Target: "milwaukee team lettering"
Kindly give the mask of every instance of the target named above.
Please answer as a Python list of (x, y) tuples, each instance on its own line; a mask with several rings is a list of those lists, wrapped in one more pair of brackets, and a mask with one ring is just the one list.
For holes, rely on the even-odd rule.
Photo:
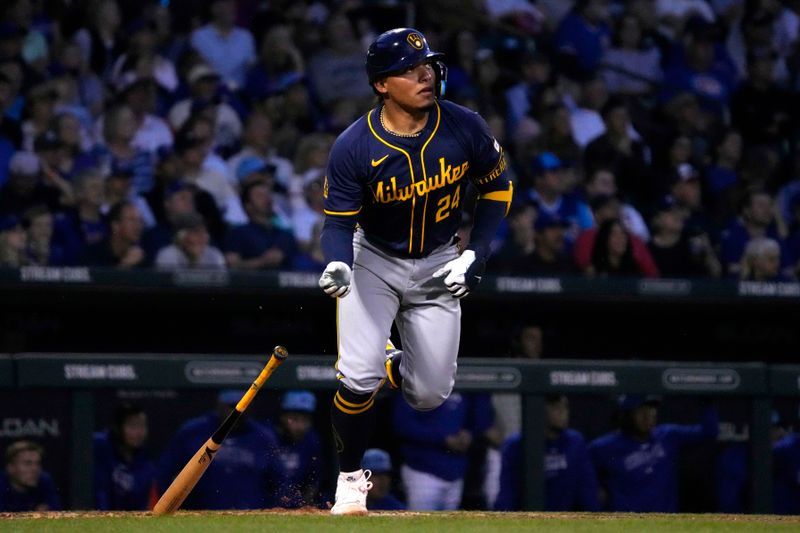
[(430, 192), (434, 191), (455, 183), (463, 177), (469, 167), (469, 163), (466, 161), (459, 165), (454, 166), (446, 164), (444, 157), (439, 159), (441, 172), (440, 173), (425, 180), (421, 180), (398, 189), (396, 181), (396, 176), (392, 176), (387, 184), (384, 180), (377, 182), (373, 195), (377, 203), (389, 203), (397, 201), (403, 202), (411, 199), (415, 191), (417, 196), (424, 196)]

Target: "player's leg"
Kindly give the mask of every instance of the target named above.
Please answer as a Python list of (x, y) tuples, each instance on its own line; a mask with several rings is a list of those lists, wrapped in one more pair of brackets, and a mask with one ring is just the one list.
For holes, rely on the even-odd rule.
[[(351, 293), (345, 298), (337, 300), (337, 325), (339, 358), (336, 365), (338, 371), (339, 385), (332, 404), (332, 426), (338, 454), (340, 475), (337, 485), (336, 505), (332, 509), (333, 514), (359, 514), (366, 512), (365, 501), (369, 483), (361, 468), (361, 461), (375, 427), (374, 396), (385, 378), (385, 347), (395, 315), (399, 306), (399, 297), (390, 284), (396, 271), (380, 257), (358, 246), (353, 272)], [(380, 278), (375, 272), (382, 273)]]
[(455, 299), (442, 287), (440, 295), (435, 298), (402, 306), (396, 321), (403, 345), (403, 354), (399, 366), (404, 396), (411, 406), (419, 410), (430, 410), (437, 407), (446, 400), (453, 388), (457, 366), (456, 361), (459, 347), (461, 311), (459, 302)]
[(453, 243), (441, 247), (426, 258), (417, 261), (411, 274), (409, 286), (403, 295), (396, 321), (402, 342), (403, 354), (397, 367), (402, 380), (402, 388), (404, 396), (411, 406), (419, 410), (429, 410), (437, 407), (446, 400), (453, 388), (456, 371), (456, 361), (459, 347), (461, 323), (461, 310), (459, 300), (452, 297), (440, 280), (432, 277), (434, 272), (447, 262), (458, 256), (458, 249)]

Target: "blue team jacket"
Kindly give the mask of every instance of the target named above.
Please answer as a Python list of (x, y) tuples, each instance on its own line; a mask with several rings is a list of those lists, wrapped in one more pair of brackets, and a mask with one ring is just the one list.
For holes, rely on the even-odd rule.
[(279, 507), (290, 508), (297, 508), (316, 504), (316, 501), (307, 501), (306, 496), (309, 491), (313, 492), (315, 499), (318, 495), (322, 470), (322, 454), (319, 434), (312, 428), (306, 434), (303, 439), (295, 443), (279, 435), (278, 442), (279, 449), (278, 458), (282, 465), (286, 478), (285, 490), (279, 503)]
[[(597, 495), (597, 482), (593, 466), (591, 463), (583, 436), (577, 431), (567, 428), (555, 439), (547, 439), (545, 446), (544, 468), (545, 476), (545, 511), (599, 511)], [(521, 510), (522, 482), (523, 477), (521, 436), (517, 434), (510, 437), (503, 445), (500, 487), (494, 510), (503, 511)]]
[(117, 454), (109, 431), (95, 433), (93, 440), (94, 468), (94, 484), (95, 506), (97, 510), (144, 510), (148, 509), (150, 498), (156, 479), (156, 470), (155, 465), (147, 455), (145, 451), (140, 449), (135, 453), (130, 462), (126, 462)]
[(34, 488), (23, 493), (19, 493), (12, 488), (5, 472), (0, 473), (0, 512), (23, 512), (34, 511), (38, 505), (45, 504), (49, 510), (60, 510), (61, 506), (60, 501), (55, 484), (52, 478), (48, 473), (43, 471), (41, 474), (38, 485)]
[(660, 424), (654, 429), (649, 439), (641, 442), (617, 430), (590, 442), (589, 452), (596, 469), (599, 483), (606, 489), (609, 497), (608, 508), (612, 511), (639, 512), (678, 512), (677, 462), (679, 450), (686, 445), (715, 439), (718, 431), (718, 418), (716, 410), (710, 408), (704, 413), (702, 423), (697, 425)]
[(474, 439), (488, 429), (493, 424), (493, 413), (489, 397), (483, 394), (465, 395), (453, 393), (443, 404), (434, 410), (422, 412), (414, 410), (399, 396), (396, 402), (394, 412), (394, 423), (396, 434), (401, 440), (401, 449), (404, 461), (410, 468), (431, 474), (445, 480), (452, 481), (463, 478), (467, 468), (467, 455), (450, 451), (445, 444), (446, 438), (464, 428), (472, 433)]
[[(277, 438), (268, 427), (249, 418), (243, 418), (229, 435), (207, 470), (185, 502), (182, 507), (186, 509), (258, 509), (278, 506), (285, 485), (283, 468), (278, 458)], [(214, 412), (188, 421), (178, 431), (161, 456), (159, 463), (159, 484), (162, 492), (168, 487), (174, 477), (199, 448), (214, 432), (222, 421)]]
[(773, 511), (777, 514), (800, 514), (800, 435), (792, 433), (788, 435), (776, 443), (773, 448), (774, 468), (774, 506)]

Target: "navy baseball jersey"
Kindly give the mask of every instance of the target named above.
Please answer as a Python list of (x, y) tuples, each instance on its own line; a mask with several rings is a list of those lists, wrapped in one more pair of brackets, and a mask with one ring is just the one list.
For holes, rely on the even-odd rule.
[(380, 122), (380, 106), (359, 119), (339, 136), (331, 152), (324, 189), (324, 210), (328, 216), (355, 217), (370, 242), (404, 257), (425, 257), (433, 250), (450, 241), (458, 228), (465, 187), (468, 180), (477, 188), (481, 199), (511, 202), (511, 184), (505, 173), (506, 163), (502, 148), (491, 134), (486, 123), (477, 113), (451, 102), (438, 101), (430, 111), (427, 123), (420, 133), (412, 137), (402, 137), (388, 133)]
[[(187, 498), (182, 507), (186, 509), (258, 509), (276, 507), (286, 486), (284, 469), (278, 458), (278, 440), (270, 428), (246, 416), (234, 427), (205, 473)], [(190, 420), (183, 424), (162, 454), (158, 467), (160, 490), (165, 490), (185, 463), (217, 428), (222, 420), (213, 412)]]
[(800, 514), (800, 435), (792, 433), (779, 440), (773, 447), (774, 467), (774, 505), (773, 512), (780, 514)]
[(99, 510), (144, 510), (148, 508), (156, 480), (157, 473), (155, 465), (143, 449), (136, 449), (129, 460), (122, 458), (115, 448), (111, 433), (107, 430), (95, 434), (93, 438), (94, 473), (94, 483), (95, 507)]
[[(544, 463), (545, 483), (545, 511), (598, 511), (600, 507), (597, 498), (597, 482), (594, 468), (589, 457), (584, 438), (578, 431), (566, 429), (555, 438), (546, 440)], [(522, 484), (524, 476), (522, 466), (522, 446), (520, 434), (515, 434), (504, 443), (502, 454), (502, 465), (499, 490), (494, 510), (501, 511), (521, 510), (522, 504)]]
[(494, 416), (489, 399), (485, 394), (467, 394), (453, 393), (438, 408), (427, 411), (419, 411), (412, 408), (404, 399), (399, 399), (395, 402), (394, 413), (394, 425), (401, 442), (401, 448), (405, 464), (413, 469), (433, 475), (443, 480), (452, 481), (463, 479), (468, 468), (468, 455), (464, 453), (455, 453), (446, 447), (446, 438), (465, 428), (476, 438), (490, 428), (494, 420)]

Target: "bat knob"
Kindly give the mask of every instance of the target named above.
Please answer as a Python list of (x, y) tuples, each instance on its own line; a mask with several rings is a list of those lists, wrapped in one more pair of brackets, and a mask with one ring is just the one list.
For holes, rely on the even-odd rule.
[(282, 361), (288, 358), (289, 354), (288, 350), (284, 347), (279, 345), (275, 347), (273, 351), (273, 355), (278, 359)]

